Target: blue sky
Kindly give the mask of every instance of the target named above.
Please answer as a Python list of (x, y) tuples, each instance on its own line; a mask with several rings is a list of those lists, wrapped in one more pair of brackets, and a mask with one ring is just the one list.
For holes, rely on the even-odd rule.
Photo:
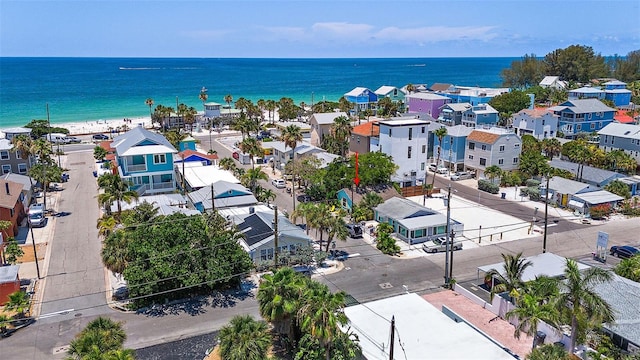
[(274, 58), (375, 57), (488, 57), (520, 56), (530, 53), (542, 56), (553, 50), (575, 44), (587, 45), (603, 55), (624, 54), (640, 48), (640, 0), (586, 1), (456, 1), (401, 1), (361, 0), (327, 1), (314, 0), (302, 1), (212, 1), (110, 1), (102, 0), (60, 1), (0, 0), (0, 56), (137, 57), (267, 57)]

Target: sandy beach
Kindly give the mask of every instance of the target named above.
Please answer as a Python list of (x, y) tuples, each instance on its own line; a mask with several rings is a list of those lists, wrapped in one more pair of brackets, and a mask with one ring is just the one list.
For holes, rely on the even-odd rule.
[(135, 127), (140, 125), (148, 128), (152, 126), (151, 117), (141, 117), (139, 118), (131, 118), (115, 120), (103, 120), (79, 122), (72, 123), (52, 124), (52, 126), (62, 127), (68, 129), (71, 135), (80, 135), (100, 133), (109, 133), (113, 130), (120, 128), (121, 131)]

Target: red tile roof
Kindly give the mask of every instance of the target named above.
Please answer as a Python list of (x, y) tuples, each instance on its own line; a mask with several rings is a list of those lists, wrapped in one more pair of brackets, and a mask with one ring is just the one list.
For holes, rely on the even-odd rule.
[(110, 140), (107, 140), (109, 141), (103, 141), (99, 143), (100, 148), (101, 147), (109, 153), (111, 153), (115, 152), (115, 148), (111, 147), (112, 142), (114, 141)]
[(183, 158), (187, 158), (193, 155), (194, 155), (211, 160), (217, 160), (218, 158), (217, 154), (206, 154), (201, 152), (190, 150), (183, 150), (185, 151), (179, 153), (180, 157)]
[(618, 110), (615, 115), (614, 118), (614, 120), (620, 123), (630, 124), (635, 122), (634, 119), (625, 112), (621, 110)]
[(373, 121), (355, 126), (352, 130), (352, 134), (355, 134), (363, 136), (379, 136), (379, 134), (380, 130), (378, 124), (377, 126), (378, 121)]
[(524, 109), (520, 111), (533, 117), (539, 117), (543, 116), (549, 112), (549, 108), (541, 107), (537, 107), (533, 109)]

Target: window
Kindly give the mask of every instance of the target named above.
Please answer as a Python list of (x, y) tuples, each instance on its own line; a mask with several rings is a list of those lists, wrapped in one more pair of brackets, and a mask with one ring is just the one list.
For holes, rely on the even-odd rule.
[(577, 124), (576, 127), (576, 131), (581, 131), (582, 127), (581, 124)]
[(517, 158), (513, 158), (513, 164), (518, 164), (519, 160), (519, 158), (515, 157)]
[(2, 174), (6, 174), (11, 172), (11, 165), (2, 165)]
[(15, 158), (18, 159), (22, 159), (21, 155), (22, 155), (20, 151), (16, 151), (15, 154)]
[(393, 129), (389, 128), (389, 132), (388, 133), (390, 138), (392, 135), (392, 130)]
[(504, 159), (498, 159), (498, 165), (503, 165), (504, 163)]
[(162, 164), (166, 163), (166, 155), (164, 154), (155, 154), (153, 159), (155, 165), (156, 164)]
[(590, 129), (593, 130), (595, 129), (595, 123), (591, 123), (590, 125)]
[(23, 174), (27, 172), (27, 165), (24, 163), (20, 163), (22, 164), (18, 164), (18, 172), (21, 174)]
[(9, 158), (9, 152), (7, 151), (0, 151), (0, 159), (3, 160), (8, 160)]
[(425, 127), (423, 127), (425, 126), (421, 127), (421, 133), (423, 133), (424, 135), (425, 131)]
[(408, 147), (407, 158), (410, 159), (411, 157), (412, 147), (410, 146)]
[(412, 128), (407, 129), (409, 130), (408, 136), (408, 140), (412, 140), (413, 130), (412, 132), (413, 128)]
[(516, 149), (520, 147), (520, 145), (521, 144), (518, 143), (514, 144), (514, 148), (516, 148)]
[(469, 150), (474, 150), (475, 148), (475, 143), (471, 142), (469, 144)]
[(426, 145), (422, 145), (421, 151), (423, 154), (426, 153)]
[(475, 159), (474, 158), (474, 156), (472, 155), (468, 155), (468, 159), (471, 160)]
[(425, 164), (423, 161), (421, 164), (421, 171), (424, 171), (425, 169)]
[(505, 151), (505, 147), (504, 145), (500, 145), (499, 148), (499, 152), (503, 152)]
[(481, 148), (483, 151), (487, 149), (487, 146), (483, 144), (482, 146), (481, 144)]
[(482, 166), (486, 166), (486, 159), (484, 158), (480, 158), (479, 161), (480, 165)]
[(357, 143), (360, 143), (360, 136), (358, 136), (357, 139)]

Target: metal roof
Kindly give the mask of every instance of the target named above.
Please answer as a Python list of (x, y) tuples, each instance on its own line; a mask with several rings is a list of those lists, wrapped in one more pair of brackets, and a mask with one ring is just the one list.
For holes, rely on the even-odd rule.
[(398, 91), (402, 92), (402, 94), (405, 94), (405, 92), (400, 89), (397, 88), (393, 86), (382, 86), (375, 90), (375, 94), (384, 96), (389, 93), (393, 91), (394, 89), (398, 89)]
[(598, 88), (590, 87), (581, 87), (581, 88), (570, 90), (568, 91), (571, 93), (575, 92), (580, 93), (604, 93), (604, 91)]
[(2, 284), (16, 281), (18, 279), (19, 265), (11, 265), (7, 266), (4, 266), (0, 267), (0, 284)]
[(310, 120), (310, 122), (314, 122), (320, 125), (324, 125), (333, 124), (335, 119), (339, 117), (344, 117), (348, 118), (348, 115), (344, 112), (330, 112), (328, 113), (317, 113), (313, 114)]
[(581, 200), (590, 205), (595, 205), (600, 204), (620, 201), (624, 200), (624, 198), (612, 193), (605, 190), (600, 190), (576, 195), (574, 197)]
[[(177, 151), (169, 141), (165, 137), (160, 134), (147, 130), (140, 126), (138, 126), (121, 135), (117, 136), (113, 141), (111, 146), (116, 149), (116, 153), (120, 156), (128, 156), (123, 154), (133, 147), (147, 147), (145, 146), (137, 146), (146, 140), (159, 146), (165, 146), (168, 153), (176, 153)], [(163, 149), (158, 148), (161, 152)], [(150, 152), (142, 152), (146, 154)]]
[(613, 277), (611, 281), (594, 285), (594, 291), (599, 295), (611, 306), (614, 311), (615, 321), (613, 324), (603, 324), (603, 327), (624, 338), (640, 346), (640, 303), (636, 300), (640, 298), (640, 284), (612, 273)]
[[(215, 165), (201, 166), (188, 166), (189, 164), (185, 162), (184, 175), (186, 181), (187, 181), (191, 188), (198, 189), (212, 184), (218, 181), (225, 181), (231, 183), (240, 183), (240, 181), (229, 171), (223, 169)], [(180, 165), (175, 167), (178, 173), (182, 174), (183, 170), (182, 165)]]
[(416, 229), (439, 226), (445, 226), (447, 223), (447, 216), (439, 213), (437, 213), (427, 215), (398, 220), (398, 223), (409, 230)]
[(373, 93), (371, 90), (365, 87), (357, 87), (352, 90), (344, 94), (344, 96), (353, 96), (357, 97), (362, 95), (365, 91), (370, 91), (368, 92)]
[[(608, 181), (616, 178), (625, 177), (624, 175), (614, 172), (593, 167), (584, 165), (582, 171), (582, 179), (586, 182), (598, 185), (601, 185)], [(575, 174), (579, 166), (579, 164), (567, 161), (556, 159), (549, 162), (549, 166), (556, 168), (569, 171)]]
[(395, 219), (403, 219), (434, 214), (438, 212), (422, 206), (406, 198), (392, 197), (376, 207), (375, 210), (383, 216)]
[(598, 131), (598, 135), (606, 135), (619, 137), (633, 139), (640, 139), (640, 125), (615, 123), (615, 122), (609, 124), (602, 129)]
[(453, 110), (454, 111), (464, 112), (465, 111), (472, 108), (472, 105), (469, 103), (447, 103), (442, 106), (442, 108), (446, 108), (447, 107)]
[[(525, 258), (526, 260), (531, 261), (532, 265), (526, 268), (523, 273), (521, 280), (525, 282), (533, 280), (540, 276), (558, 277), (563, 275), (566, 265), (566, 258), (552, 253), (549, 252)], [(478, 270), (486, 273), (493, 269), (497, 270), (500, 274), (505, 275), (504, 262), (500, 262), (493, 264), (478, 267)], [(581, 263), (577, 263), (579, 271), (589, 268), (590, 266)]]
[(590, 191), (595, 191), (591, 187), (591, 185), (573, 180), (563, 178), (558, 176), (555, 176), (549, 179), (549, 189), (562, 194), (568, 194), (573, 195), (581, 192)]

